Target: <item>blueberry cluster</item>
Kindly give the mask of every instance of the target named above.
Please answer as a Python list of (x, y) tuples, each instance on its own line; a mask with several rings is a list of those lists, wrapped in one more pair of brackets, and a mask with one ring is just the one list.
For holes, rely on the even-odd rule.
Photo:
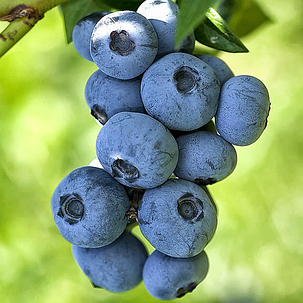
[[(95, 63), (99, 69), (86, 81), (85, 98), (93, 116), (102, 126), (96, 140), (96, 159), (88, 165), (75, 169), (62, 180), (53, 193), (51, 204), (54, 220), (62, 236), (72, 244), (72, 253), (79, 266), (95, 287), (100, 287), (113, 292), (125, 292), (135, 287), (142, 279), (147, 290), (155, 298), (167, 300), (182, 296), (191, 291), (206, 277), (209, 265), (208, 258), (204, 250), (214, 235), (217, 225), (217, 208), (206, 186), (222, 180), (232, 173), (237, 163), (237, 154), (233, 145), (243, 146), (251, 144), (259, 138), (266, 126), (270, 105), (268, 91), (261, 81), (249, 75), (236, 76), (221, 59), (208, 55), (192, 55), (195, 39), (193, 32), (184, 40), (179, 49), (175, 49), (174, 41), (178, 11), (177, 5), (169, 0), (145, 0), (136, 11), (98, 12), (88, 15), (79, 21), (73, 31), (74, 46), (82, 57)], [(131, 226), (138, 224), (143, 235), (155, 249), (150, 255), (140, 240), (131, 234)]]

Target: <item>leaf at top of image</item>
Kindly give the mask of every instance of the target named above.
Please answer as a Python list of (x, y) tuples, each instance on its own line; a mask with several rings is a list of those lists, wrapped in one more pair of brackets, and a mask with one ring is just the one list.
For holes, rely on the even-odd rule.
[(69, 0), (61, 5), (62, 10), (63, 14), (66, 34), (67, 41), (68, 43), (72, 42), (72, 32), (74, 27), (79, 20), (85, 16), (91, 13), (98, 11), (109, 11), (111, 8), (100, 0)]
[(180, 9), (178, 16), (175, 45), (177, 49), (185, 37), (189, 35), (199, 24), (203, 20), (205, 16), (206, 11), (218, 1), (216, 0), (184, 0), (180, 1), (176, 1)]
[(205, 45), (218, 50), (234, 53), (244, 52), (248, 52), (248, 50), (238, 37), (231, 31), (228, 25), (216, 11), (211, 7), (205, 14), (206, 18), (199, 26), (195, 31), (196, 40)]

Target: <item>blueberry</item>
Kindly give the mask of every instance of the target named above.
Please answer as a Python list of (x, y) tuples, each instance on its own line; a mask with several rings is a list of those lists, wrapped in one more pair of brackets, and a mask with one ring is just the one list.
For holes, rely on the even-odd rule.
[(205, 62), (211, 67), (213, 68), (219, 79), (221, 86), (229, 79), (235, 76), (234, 75), (234, 74), (227, 64), (221, 59), (215, 56), (209, 55), (197, 55), (197, 57)]
[(144, 236), (150, 243), (156, 249), (169, 256), (181, 258), (186, 258), (194, 256), (200, 253), (205, 247), (211, 239), (216, 229), (217, 223), (217, 216), (216, 211), (205, 190), (195, 183), (186, 180), (178, 179), (170, 179), (162, 185), (156, 188), (146, 190), (140, 203), (138, 213), (138, 220), (141, 231)]
[(91, 42), (91, 53), (93, 60), (100, 70), (109, 76), (123, 80), (128, 79), (135, 78), (144, 72), (149, 67), (156, 57), (158, 46), (158, 40), (156, 32), (150, 22), (144, 16), (132, 11), (118, 11), (107, 15), (98, 22), (93, 30)]
[(177, 18), (179, 9), (177, 4), (169, 0), (146, 0), (138, 7), (137, 12), (144, 16), (150, 21), (154, 28), (157, 34), (158, 38), (158, 50), (157, 59), (167, 54), (175, 51), (179, 51), (183, 52), (192, 53), (195, 43), (195, 37), (193, 33), (185, 38), (179, 49), (175, 49), (175, 35), (177, 22)]
[(178, 158), (178, 149), (176, 141), (171, 134), (160, 122), (145, 114), (128, 112), (123, 112), (115, 115), (102, 127), (98, 135), (96, 145), (96, 150), (98, 158), (103, 167), (107, 171), (119, 182), (127, 186), (135, 188), (150, 188), (155, 187), (165, 182), (174, 170), (176, 166)]
[(194, 257), (188, 258), (176, 258), (168, 256), (156, 250), (147, 258), (143, 271), (143, 282), (148, 292), (154, 297), (161, 300), (168, 300), (182, 297), (187, 293), (192, 292), (196, 287), (200, 283), (206, 278), (209, 267), (209, 261), (205, 251), (203, 251)]
[(79, 20), (73, 29), (72, 36), (74, 46), (77, 52), (85, 59), (90, 61), (94, 61), (93, 60), (90, 53), (90, 45), (91, 37), (94, 27), (99, 20), (103, 17), (108, 14), (108, 12), (98, 11), (100, 12), (95, 12), (88, 15)]
[(183, 53), (172, 53), (163, 57), (151, 65), (144, 74), (141, 83), (141, 97), (146, 110), (149, 114), (164, 124), (170, 129), (175, 130), (187, 131), (196, 129), (204, 125), (210, 121), (215, 114), (217, 109), (220, 90), (219, 80), (214, 71), (209, 65), (192, 55)]
[(266, 126), (270, 108), (269, 94), (265, 85), (258, 79), (252, 76), (244, 75), (239, 76), (235, 76), (224, 83), (220, 96), (218, 110), (215, 117), (215, 124), (220, 135), (227, 141), (235, 145), (244, 146), (254, 143), (262, 134)]
[(225, 178), (232, 173), (236, 166), (237, 160), (237, 156), (235, 148), (221, 137), (219, 135), (205, 131), (199, 131), (178, 137), (177, 140), (179, 151), (179, 156), (177, 166), (174, 172), (175, 175), (181, 178), (205, 185), (212, 184)]
[(123, 232), (127, 223), (127, 219), (125, 215), (129, 207), (129, 199), (122, 185), (110, 176), (107, 172), (100, 168), (89, 166), (84, 166), (74, 170), (63, 179), (56, 188), (51, 199), (51, 206), (54, 220), (61, 235), (68, 241), (73, 244), (83, 247), (102, 247), (116, 240)]
[(108, 76), (99, 70), (96, 70), (90, 77), (87, 82), (85, 89), (85, 95), (86, 101), (91, 110), (92, 116), (101, 124), (105, 124), (110, 117), (119, 112), (125, 111), (132, 111), (146, 113), (141, 99), (140, 90), (140, 79), (137, 78), (128, 80), (121, 80)]
[(142, 280), (143, 267), (148, 255), (146, 249), (140, 240), (128, 232), (124, 232), (117, 240), (106, 246), (99, 248), (82, 248), (75, 245), (72, 246), (72, 251), (74, 258), (81, 269), (84, 273), (91, 281), (94, 286), (99, 288), (103, 288), (113, 292), (125, 292), (137, 286)]

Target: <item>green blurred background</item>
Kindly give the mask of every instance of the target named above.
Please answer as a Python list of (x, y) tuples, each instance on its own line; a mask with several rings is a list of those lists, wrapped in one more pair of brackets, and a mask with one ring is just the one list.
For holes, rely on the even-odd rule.
[[(84, 60), (77, 54), (72, 45), (66, 45), (61, 14), (57, 8), (47, 14), (24, 39), (0, 60), (0, 206), (0, 302), (78, 303), (83, 302), (157, 302), (146, 291), (142, 283), (132, 291), (122, 294), (114, 294), (98, 289), (94, 289), (73, 260), (69, 244), (60, 235), (53, 221), (50, 206), (50, 200), (53, 190), (64, 176), (77, 167), (88, 164), (95, 156), (94, 146), (99, 127), (90, 114), (84, 98), (84, 89), (87, 79), (96, 69), (93, 63)], [(248, 74), (259, 78), (265, 83), (270, 92), (272, 107), (267, 128), (259, 140), (251, 146), (238, 148), (238, 166), (229, 178), (210, 187), (219, 209), (219, 225), (215, 236), (206, 250), (210, 260), (210, 269), (207, 279), (193, 292), (176, 302), (302, 302), (303, 294), (303, 139), (303, 64), (303, 0), (276, 1), (270, 0), (260, 2), (274, 21), (242, 39), (251, 52), (247, 54), (220, 54), (237, 75)], [(135, 233), (140, 234), (137, 227)]]

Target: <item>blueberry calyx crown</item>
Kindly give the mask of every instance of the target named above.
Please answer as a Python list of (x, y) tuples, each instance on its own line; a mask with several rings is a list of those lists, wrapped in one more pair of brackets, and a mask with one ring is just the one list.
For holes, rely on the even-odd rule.
[(181, 287), (177, 290), (176, 295), (177, 298), (181, 298), (182, 297), (189, 292), (191, 292), (196, 288), (197, 284), (193, 282), (191, 283), (190, 283), (185, 287)]
[(120, 31), (121, 32), (113, 31), (111, 32), (110, 37), (111, 41), (109, 45), (111, 50), (116, 51), (121, 55), (124, 56), (129, 54), (135, 48), (135, 44), (134, 41), (131, 40), (128, 33), (124, 30)]
[(61, 217), (70, 224), (74, 224), (79, 222), (82, 218), (84, 214), (84, 205), (79, 195), (75, 194), (67, 194), (69, 195), (61, 196), (60, 199), (60, 207), (58, 212), (57, 215)]
[(203, 218), (204, 216), (203, 208), (203, 204), (201, 200), (195, 197), (191, 194), (190, 193), (186, 193), (177, 200), (177, 207), (179, 215), (186, 220), (194, 220), (192, 219), (198, 220)]
[(178, 92), (181, 93), (187, 93), (192, 91), (196, 85), (196, 82), (198, 78), (198, 72), (194, 69), (186, 66), (182, 66), (178, 71), (174, 73), (173, 78), (176, 82), (176, 87)]
[(103, 109), (98, 105), (96, 104), (92, 106), (91, 111), (91, 115), (96, 119), (103, 125), (108, 121), (108, 117), (104, 109)]
[(116, 159), (111, 166), (112, 168), (112, 173), (113, 177), (120, 177), (129, 182), (134, 182), (139, 176), (139, 172), (137, 168), (133, 165), (121, 159)]

